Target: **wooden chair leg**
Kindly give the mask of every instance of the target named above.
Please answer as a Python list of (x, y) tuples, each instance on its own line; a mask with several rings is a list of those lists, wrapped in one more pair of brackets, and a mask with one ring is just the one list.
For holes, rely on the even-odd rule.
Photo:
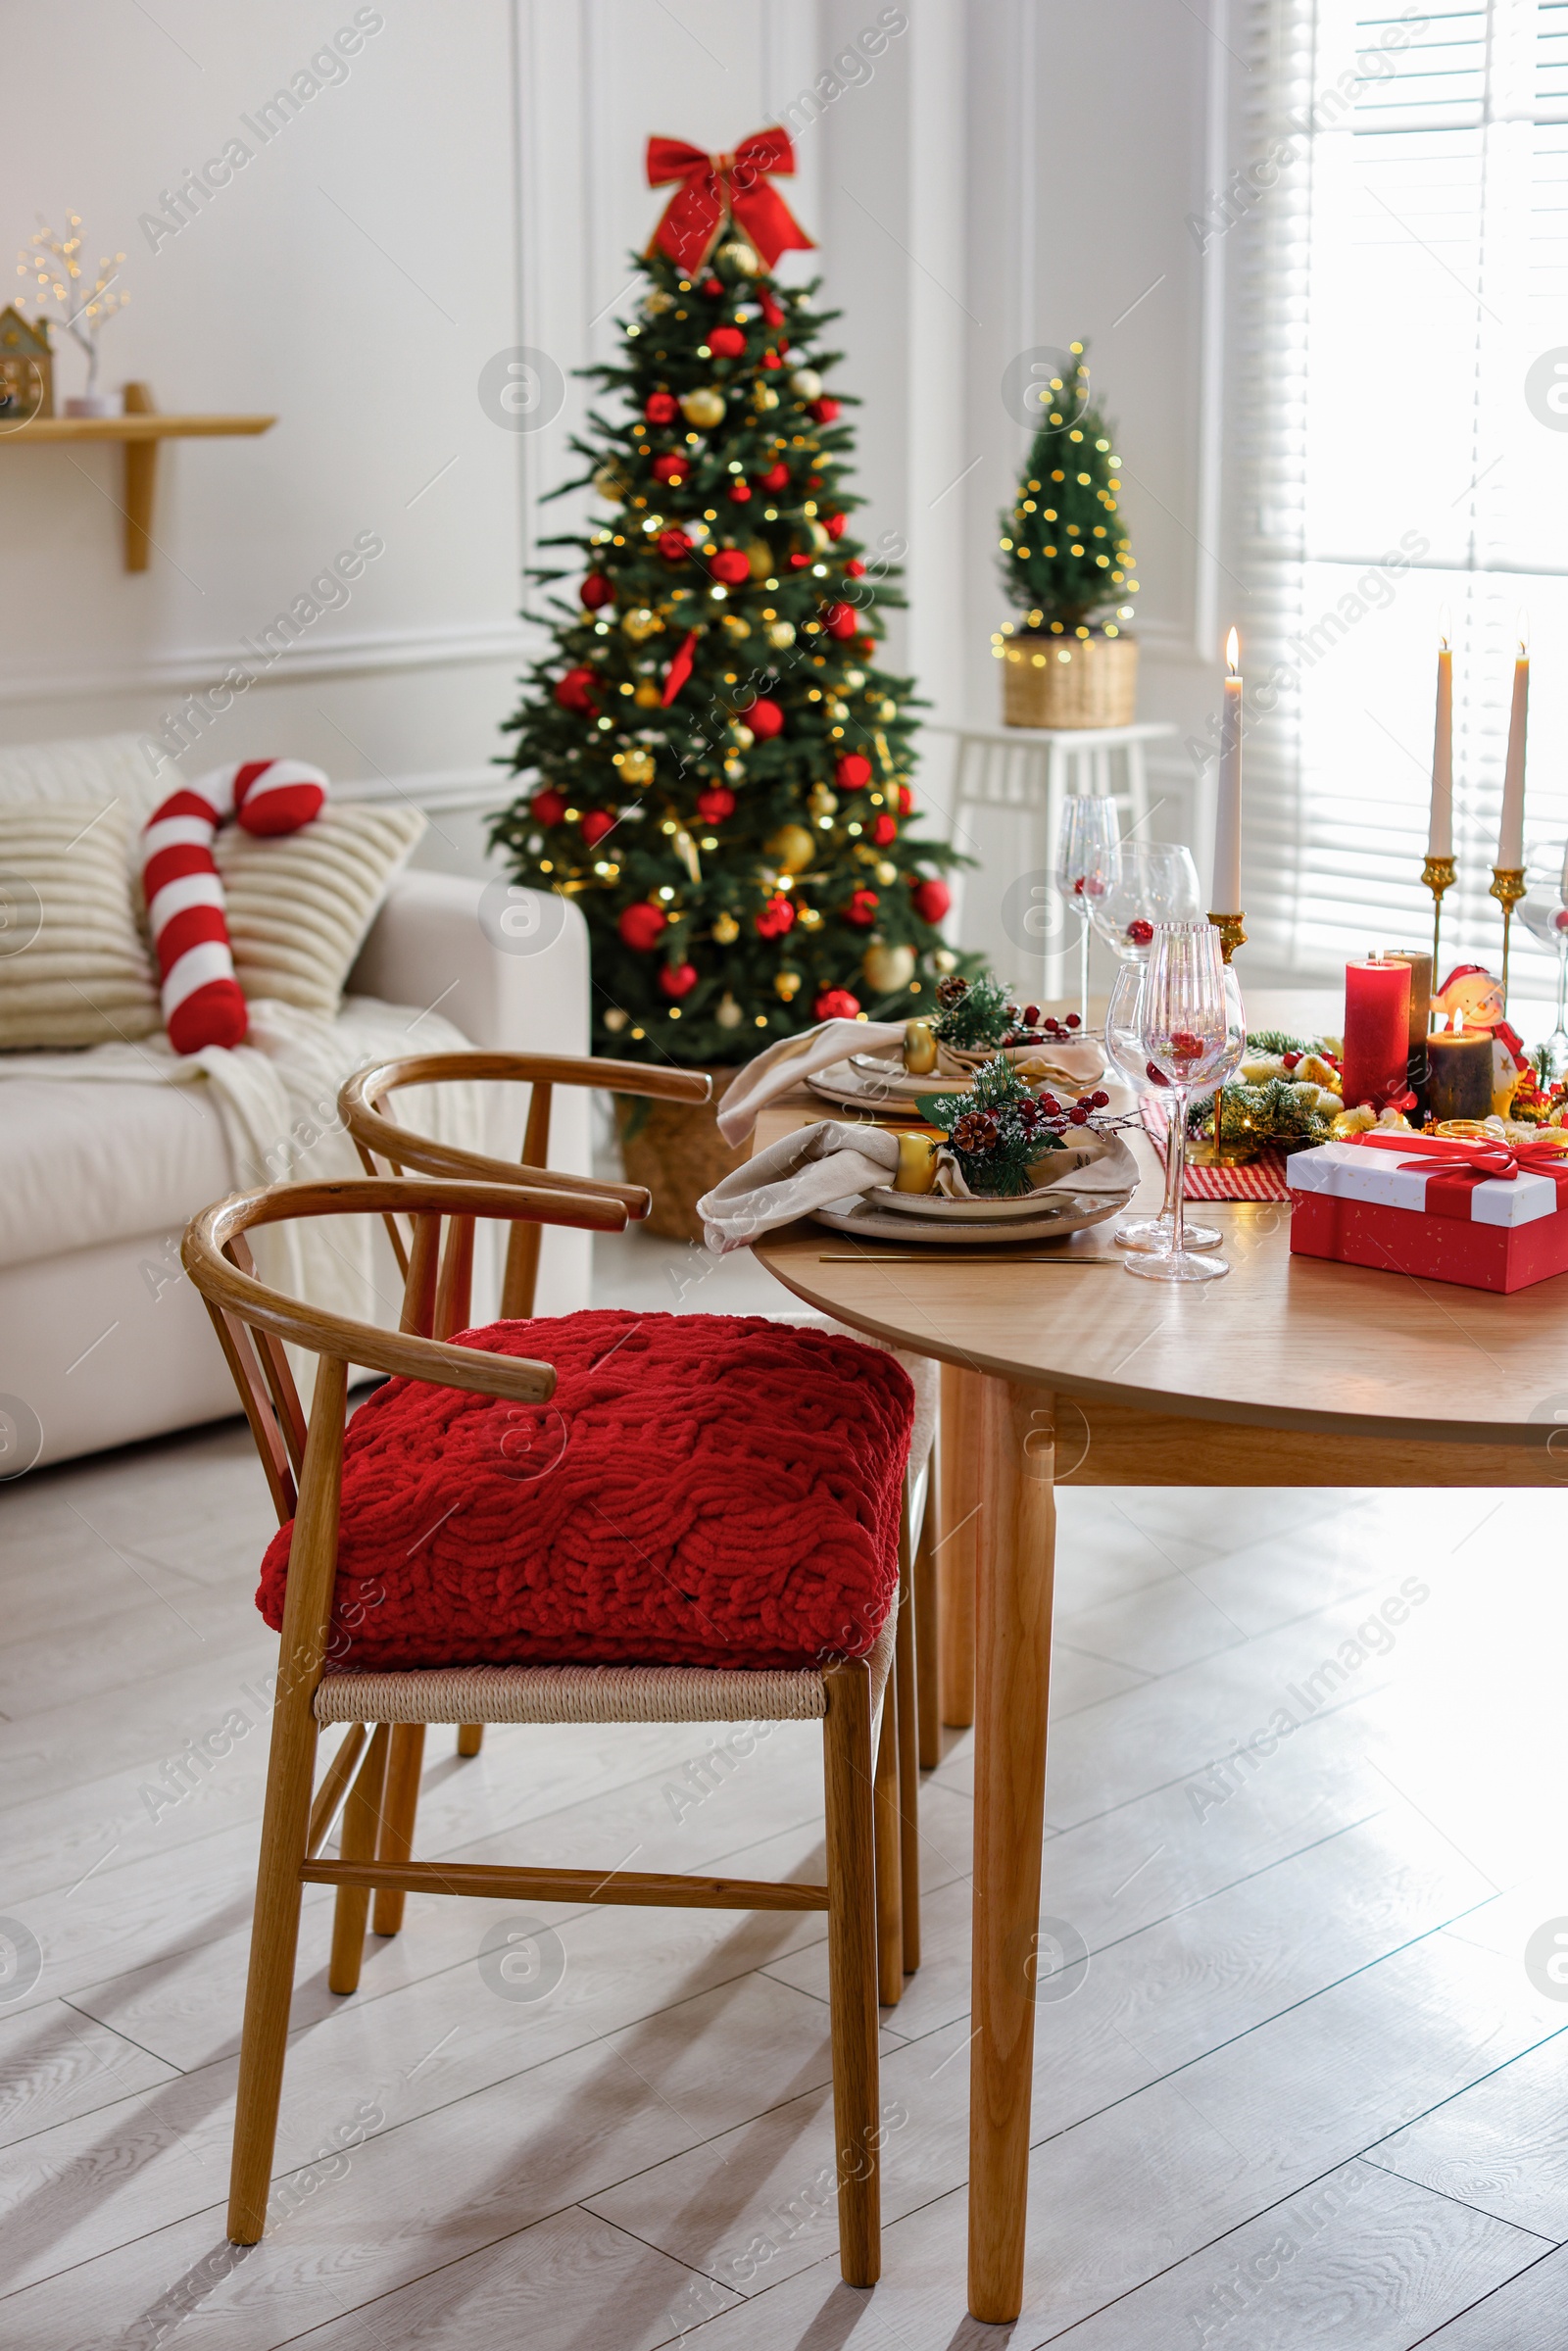
[(481, 1723), (460, 1725), (458, 1732), (456, 1752), (460, 1758), (470, 1758), (476, 1756), (481, 1750), (484, 1729)]
[[(412, 1859), (426, 1726), (400, 1724), (391, 1729), (378, 1857), (399, 1863)], [(395, 1936), (403, 1925), (406, 1895), (401, 1889), (382, 1887), (375, 1891), (372, 1919), (373, 1932), (380, 1936)]]
[[(389, 1731), (384, 1723), (375, 1729), (366, 1759), (345, 1803), (341, 1840), (342, 1860), (374, 1861), (380, 1840)], [(359, 1986), (369, 1899), (368, 1888), (339, 1886), (336, 1894), (328, 1981), (333, 1993), (352, 1994)]]
[(870, 1690), (869, 1670), (861, 1659), (826, 1669), (827, 1712), (824, 1728), (831, 2039), (842, 2276), (852, 2285), (872, 2286), (880, 2276), (880, 2195), (878, 2038)]
[(901, 1598), (895, 1663), (896, 1700), (897, 1788), (900, 1820), (900, 1905), (902, 1928), (902, 1971), (912, 1974), (920, 1965), (920, 1916), (918, 1839), (919, 1780), (916, 1716), (916, 1663), (917, 1630), (911, 1575)]
[(904, 1987), (904, 1940), (901, 1859), (902, 1834), (899, 1783), (898, 1723), (896, 1676), (891, 1672), (884, 1691), (873, 1786), (875, 1903), (879, 1998), (884, 2007), (898, 2004)]
[(934, 1770), (940, 1764), (942, 1752), (939, 1684), (940, 1626), (939, 1583), (936, 1550), (937, 1493), (936, 1451), (933, 1446), (925, 1508), (912, 1570), (915, 1622), (915, 1651), (917, 1693), (918, 1757), (920, 1770)]
[(968, 1728), (974, 1721), (975, 1582), (980, 1495), (977, 1475), (981, 1375), (947, 1363), (942, 1366), (938, 1556), (941, 1624), (940, 1680), (942, 1721), (951, 1728)]

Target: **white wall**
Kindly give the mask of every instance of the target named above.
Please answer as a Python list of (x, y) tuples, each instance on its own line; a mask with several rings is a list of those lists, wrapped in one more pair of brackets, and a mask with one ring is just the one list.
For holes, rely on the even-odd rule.
[[(872, 529), (904, 536), (911, 606), (890, 644), (944, 717), (995, 714), (999, 688), (988, 637), (1005, 612), (994, 575), (995, 521), (1026, 441), (999, 398), (1003, 367), (1028, 344), (1085, 339), (1118, 428), (1141, 573), (1142, 714), (1198, 724), (1210, 697), (1217, 551), (1210, 522), (1220, 448), (1204, 367), (1205, 269), (1184, 220), (1221, 176), (1206, 130), (1224, 18), (1155, 0), (906, 0), (878, 55), (857, 44), (881, 0), (470, 0), (443, 9), (376, 0), (383, 27), (197, 218), (151, 252), (137, 220), (355, 16), (355, 0), (161, 0), (156, 19), (111, 0), (1, 9), (12, 97), (0, 166), (0, 232), (21, 243), (38, 212), (80, 211), (95, 250), (123, 248), (131, 308), (105, 331), (108, 379), (146, 378), (165, 408), (276, 411), (270, 435), (167, 449), (148, 573), (121, 569), (116, 453), (0, 448), (1, 740), (158, 723), (183, 693), (211, 682), (356, 532), (376, 532), (386, 551), (186, 759), (283, 748), (431, 800), (443, 829), (428, 854), (449, 864), (478, 856), (478, 819), (442, 809), (442, 786), (482, 777), (514, 694), (520, 575), (535, 537), (569, 520), (574, 502), (535, 503), (571, 468), (565, 440), (585, 402), (570, 370), (608, 349), (631, 248), (647, 242), (661, 200), (645, 187), (642, 149), (654, 129), (718, 148), (787, 113), (826, 73), (843, 86), (802, 133), (790, 201), (822, 249), (788, 263), (844, 308), (842, 383), (859, 395), (860, 473)], [(518, 343), (544, 350), (566, 377), (563, 411), (539, 431), (503, 431), (481, 411), (477, 379), (491, 356)], [(979, 937), (1025, 842), (980, 828), (991, 872), (971, 893), (965, 927)], [(1152, 829), (1180, 829), (1191, 770), (1176, 748), (1155, 774), (1177, 797)], [(925, 796), (941, 809), (948, 759), (932, 740)]]

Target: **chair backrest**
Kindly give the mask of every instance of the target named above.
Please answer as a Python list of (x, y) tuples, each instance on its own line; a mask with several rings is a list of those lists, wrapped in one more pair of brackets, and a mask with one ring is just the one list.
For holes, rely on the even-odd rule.
[[(309, 1426), (284, 1348), (287, 1342), (337, 1367), (333, 1381), (317, 1380), (316, 1403), (335, 1386), (341, 1395), (351, 1363), (450, 1387), (524, 1400), (542, 1400), (552, 1395), (556, 1376), (550, 1364), (447, 1345), (466, 1320), (475, 1218), (611, 1232), (625, 1229), (627, 1209), (616, 1200), (522, 1184), (508, 1169), (509, 1181), (498, 1185), (456, 1178), (371, 1178), (279, 1185), (232, 1196), (200, 1213), (185, 1230), (181, 1259), (209, 1310), (248, 1419), (280, 1523), (298, 1513), (311, 1448), (323, 1445), (340, 1461), (341, 1402), (334, 1439), (318, 1432), (315, 1403)], [(261, 1282), (246, 1234), (258, 1226), (305, 1216), (358, 1213), (412, 1219), (401, 1325), (396, 1334), (311, 1306)]]
[[(620, 1201), (633, 1218), (647, 1217), (652, 1196), (642, 1187), (610, 1184), (547, 1169), (553, 1091), (559, 1085), (594, 1088), (696, 1105), (711, 1099), (711, 1081), (702, 1073), (606, 1058), (475, 1051), (409, 1056), (369, 1066), (350, 1077), (339, 1091), (339, 1108), (368, 1175), (378, 1173), (378, 1157), (395, 1173), (411, 1167), (428, 1175), (450, 1175), (489, 1182), (516, 1182), (513, 1163), (452, 1147), (404, 1127), (386, 1111), (387, 1097), (401, 1088), (456, 1080), (526, 1083), (531, 1089), (519, 1162), (533, 1185)], [(508, 1246), (500, 1307), (503, 1319), (524, 1318), (532, 1313), (538, 1274), (540, 1228), (536, 1223), (514, 1223)], [(388, 1230), (402, 1271), (410, 1272), (410, 1253), (403, 1236), (389, 1217)], [(464, 1323), (443, 1321), (438, 1299), (435, 1335), (446, 1336)], [(471, 1231), (466, 1247), (471, 1270)]]

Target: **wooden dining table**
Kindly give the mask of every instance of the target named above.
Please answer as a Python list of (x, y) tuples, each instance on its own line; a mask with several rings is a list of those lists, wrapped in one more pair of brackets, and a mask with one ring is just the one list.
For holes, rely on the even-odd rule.
[[(1023, 2291), (1035, 1996), (1050, 1967), (1040, 1928), (1056, 1486), (1568, 1487), (1568, 1274), (1506, 1296), (1291, 1254), (1289, 1204), (1203, 1202), (1201, 1217), (1221, 1226), (1229, 1278), (1190, 1287), (1128, 1278), (1103, 1223), (1046, 1248), (913, 1250), (803, 1222), (768, 1235), (754, 1254), (798, 1298), (850, 1327), (944, 1365), (946, 1604), (962, 1614), (965, 1555), (973, 1565), (974, 1837), (967, 2307), (977, 2321), (1006, 2323), (1021, 2314)], [(1249, 1024), (1315, 1033), (1338, 1024), (1333, 999), (1271, 994), (1249, 1001)], [(758, 1122), (757, 1149), (802, 1123), (843, 1115), (803, 1086), (775, 1102)], [(1157, 1207), (1158, 1163), (1141, 1135), (1139, 1209)]]

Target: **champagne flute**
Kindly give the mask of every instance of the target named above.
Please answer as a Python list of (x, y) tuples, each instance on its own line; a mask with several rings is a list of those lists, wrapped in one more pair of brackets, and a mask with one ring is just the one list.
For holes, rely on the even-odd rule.
[(1221, 1279), (1230, 1269), (1226, 1261), (1195, 1253), (1186, 1244), (1184, 1200), (1189, 1098), (1195, 1089), (1209, 1090), (1236, 1066), (1245, 1046), (1239, 990), (1228, 985), (1219, 931), (1205, 920), (1157, 924), (1150, 949), (1136, 1014), (1138, 1045), (1152, 1082), (1168, 1092), (1167, 1194), (1172, 1219), (1171, 1246), (1161, 1252), (1130, 1251), (1124, 1269), (1134, 1277), (1188, 1284)]
[[(1157, 1090), (1148, 1076), (1147, 1059), (1139, 1042), (1138, 1007), (1148, 956), (1147, 943), (1121, 962), (1107, 1011), (1105, 1037), (1106, 1056), (1138, 1100)], [(1172, 1189), (1173, 1151), (1167, 1142), (1165, 1198), (1157, 1215), (1120, 1215), (1112, 1229), (1111, 1240), (1127, 1249), (1157, 1252), (1168, 1251), (1173, 1243), (1174, 1223)], [(1219, 1248), (1222, 1234), (1213, 1226), (1184, 1222), (1185, 1245), (1190, 1250)]]
[(1112, 873), (1120, 835), (1116, 802), (1110, 797), (1068, 795), (1062, 805), (1054, 869), (1055, 888), (1080, 920), (1080, 1029), (1087, 1034), (1090, 919), (1093, 906), (1104, 891)]
[(1527, 895), (1517, 906), (1519, 916), (1534, 937), (1558, 958), (1555, 1027), (1547, 1042), (1552, 1078), (1568, 1075), (1568, 844), (1539, 844), (1532, 854), (1526, 873)]

